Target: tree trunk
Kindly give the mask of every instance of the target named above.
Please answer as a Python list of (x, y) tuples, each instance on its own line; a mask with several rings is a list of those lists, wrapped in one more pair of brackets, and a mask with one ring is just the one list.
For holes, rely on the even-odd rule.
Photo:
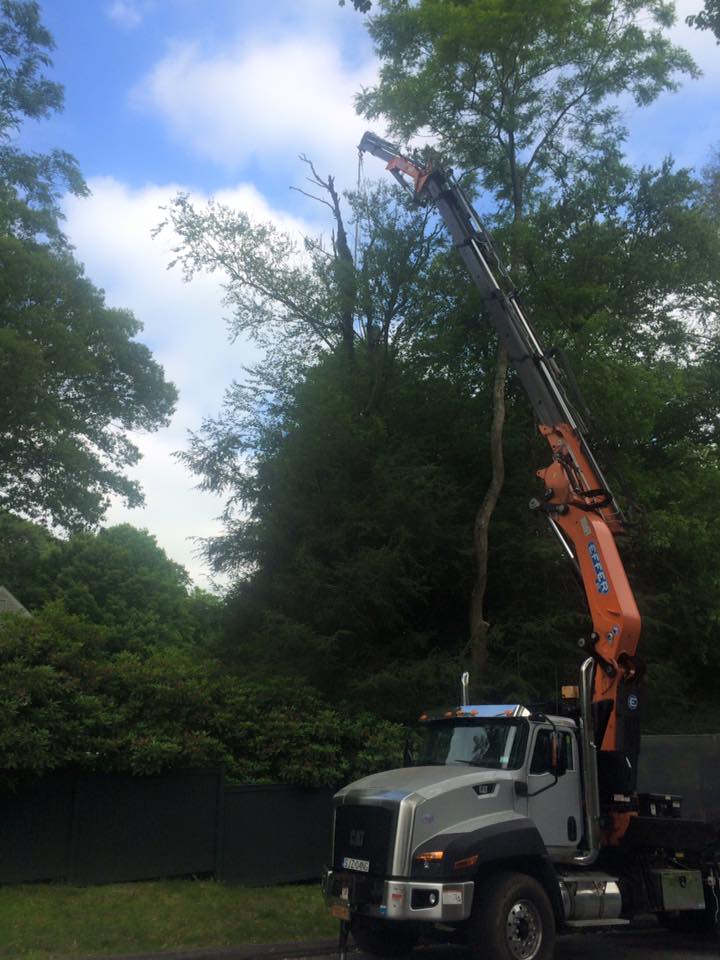
[(332, 210), (336, 226), (333, 238), (335, 275), (339, 297), (339, 314), (342, 348), (348, 360), (354, 361), (354, 344), (355, 338), (354, 323), (357, 293), (357, 277), (354, 257), (349, 245), (342, 215), (339, 197), (334, 184), (334, 177), (330, 175), (324, 180), (317, 172), (312, 162), (302, 153), (299, 158), (309, 166), (312, 175), (308, 180), (328, 192), (330, 201), (319, 198), (302, 190), (297, 191), (321, 202)]
[(487, 584), (488, 552), (488, 537), (489, 525), (504, 482), (503, 432), (505, 417), (505, 385), (508, 368), (508, 357), (506, 349), (500, 344), (498, 354), (492, 394), (492, 418), (490, 444), (492, 474), (490, 483), (476, 515), (474, 525), (475, 577), (470, 606), (470, 631), (469, 648), (472, 677), (477, 681), (482, 675), (487, 658), (487, 635), (490, 626), (484, 616), (484, 601)]

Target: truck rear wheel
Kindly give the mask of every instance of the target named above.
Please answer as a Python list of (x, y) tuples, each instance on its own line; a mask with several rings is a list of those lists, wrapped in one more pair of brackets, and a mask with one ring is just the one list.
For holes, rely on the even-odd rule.
[(369, 917), (354, 915), (351, 921), (350, 931), (356, 944), (363, 952), (380, 957), (402, 957), (410, 953), (415, 945), (417, 938), (414, 932), (397, 922), (377, 920)]
[(479, 885), (475, 890), (473, 912), (470, 920), (468, 939), (473, 956), (479, 960), (552, 960), (555, 936), (555, 921), (549, 898), (539, 882), (526, 874), (500, 873)]

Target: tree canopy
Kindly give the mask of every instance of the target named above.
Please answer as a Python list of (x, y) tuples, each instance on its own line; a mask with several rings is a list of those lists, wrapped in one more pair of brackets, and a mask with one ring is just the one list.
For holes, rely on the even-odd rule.
[(0, 507), (70, 529), (96, 523), (107, 509), (109, 493), (119, 494), (129, 505), (143, 502), (137, 482), (127, 479), (123, 471), (137, 462), (140, 454), (128, 434), (133, 429), (154, 429), (167, 423), (177, 394), (146, 346), (133, 339), (142, 326), (129, 312), (106, 307), (102, 293), (89, 282), (69, 253), (53, 252), (47, 245), (0, 234), (0, 308), (3, 316), (0, 331), (0, 418)]
[(35, 0), (2, 0), (0, 7), (0, 54), (3, 68), (0, 74), (0, 219), (10, 233), (23, 239), (33, 239), (41, 236), (61, 245), (64, 239), (59, 224), (61, 214), (58, 202), (60, 196), (66, 189), (77, 195), (87, 195), (87, 188), (75, 158), (61, 150), (54, 150), (47, 154), (28, 153), (20, 148), (15, 141), (25, 119), (42, 119), (62, 109), (64, 98), (63, 86), (45, 76), (45, 70), (51, 66), (51, 53), (55, 45), (52, 36), (42, 23), (39, 5)]
[(381, 62), (379, 83), (358, 95), (358, 108), (366, 117), (386, 116), (393, 132), (405, 140), (418, 132), (438, 139), (442, 150), (464, 168), (480, 172), (482, 185), (518, 217), (541, 187), (565, 185), (578, 178), (597, 175), (599, 165), (615, 159), (623, 131), (617, 95), (629, 93), (638, 105), (647, 105), (663, 91), (675, 89), (681, 76), (697, 73), (689, 53), (672, 44), (665, 31), (674, 21), (673, 6), (661, 0), (556, 0), (539, 4), (529, 0), (423, 0), (413, 5), (400, 0), (381, 0), (367, 26)]
[(266, 683), (258, 684), (227, 675), (218, 662), (186, 650), (168, 649), (143, 656), (126, 652), (112, 655), (105, 646), (103, 630), (65, 612), (60, 603), (52, 604), (32, 618), (10, 615), (0, 616), (0, 781), (9, 786), (18, 778), (67, 767), (98, 771), (120, 771), (144, 775), (170, 768), (204, 767), (224, 763), (229, 779), (244, 782), (287, 782), (312, 786), (342, 783), (383, 765), (396, 765), (402, 749), (402, 729), (359, 711), (345, 717), (305, 687)]
[(74, 158), (59, 150), (46, 154), (26, 154), (14, 142), (24, 120), (41, 118), (62, 108), (62, 87), (44, 76), (54, 42), (40, 20), (38, 3), (27, 0), (2, 0), (0, 15), (0, 220), (0, 508), (71, 530), (95, 524), (103, 517), (113, 493), (132, 506), (143, 501), (139, 487), (124, 472), (139, 460), (139, 451), (128, 435), (132, 430), (153, 430), (167, 424), (177, 395), (148, 348), (135, 339), (143, 325), (127, 311), (107, 307), (104, 294), (86, 278), (62, 232), (58, 198), (65, 189), (83, 196), (87, 190)]
[[(338, 243), (315, 260), (283, 258), (276, 272), (243, 216), (190, 211), (182, 197), (172, 217), (181, 239), (177, 257), (188, 272), (209, 264), (225, 272), (229, 301), (242, 321), (269, 335), (272, 361), (230, 388), (221, 415), (205, 422), (184, 458), (205, 485), (227, 496), (226, 535), (207, 546), (212, 560), (238, 577), (224, 656), (262, 676), (273, 660), (331, 695), (352, 697), (392, 716), (408, 716), (417, 700), (453, 698), (455, 677), (468, 654), (466, 612), (473, 581), (473, 516), (492, 472), (485, 445), (493, 414), (494, 341), (482, 319), (483, 308), (431, 217), (419, 218), (404, 198), (369, 190), (347, 197), (349, 214), (362, 225), (359, 262), (350, 261)], [(645, 650), (652, 663), (649, 682), (659, 690), (678, 635), (692, 636), (699, 660), (684, 682), (702, 687), (703, 663), (714, 662), (693, 578), (710, 557), (710, 543), (688, 524), (684, 491), (712, 488), (718, 477), (714, 435), (719, 412), (714, 367), (720, 245), (710, 175), (705, 182), (667, 162), (636, 171), (622, 158), (623, 128), (614, 98), (626, 88), (641, 105), (695, 72), (692, 60), (666, 37), (674, 15), (666, 3), (568, 2), (550, 4), (381, 0), (368, 26), (383, 64), (378, 85), (359, 94), (358, 107), (370, 116), (383, 114), (399, 136), (430, 133), (440, 145), (440, 161), (454, 159), (479, 177), (501, 249), (547, 342), (568, 353), (591, 409), (599, 410), (597, 455), (626, 479), (620, 490), (626, 504), (643, 503), (623, 552), (646, 614)], [(478, 694), (539, 700), (574, 672), (573, 641), (587, 628), (584, 602), (555, 544), (526, 512), (534, 491), (531, 464), (542, 465), (548, 458), (513, 375), (507, 385), (506, 485), (493, 517), (487, 571), (488, 655)], [(334, 340), (319, 338), (310, 323), (285, 330), (290, 275), (338, 277), (340, 267), (354, 307), (352, 351), (346, 350), (340, 286), (323, 285), (323, 314), (315, 310), (318, 286), (294, 284), (294, 316), (333, 317)], [(383, 388), (369, 407), (376, 356), (363, 289), (373, 282), (372, 317), (382, 317), (402, 302), (412, 322), (384, 334)], [(235, 268), (238, 260), (279, 280), (258, 299), (252, 276)], [(670, 563), (689, 564), (696, 573), (669, 589)], [(392, 265), (403, 262), (422, 267), (392, 284)], [(287, 363), (288, 333), (308, 350)], [(388, 221), (387, 198), (413, 215)], [(713, 524), (702, 508), (700, 524), (712, 537)]]
[(39, 613), (49, 603), (60, 603), (67, 612), (86, 623), (102, 628), (103, 643), (109, 652), (131, 651), (142, 654), (172, 647), (210, 651), (217, 644), (223, 621), (222, 599), (191, 585), (186, 569), (169, 559), (150, 533), (125, 524), (102, 529), (96, 533), (81, 532), (64, 539), (52, 537), (40, 526), (0, 511), (0, 585), (7, 587), (32, 613)]
[[(11, 428), (0, 444), (0, 578), (34, 614), (0, 621), (0, 755), (4, 770), (41, 772), (62, 764), (143, 774), (175, 766), (224, 763), (233, 779), (334, 784), (398, 760), (405, 722), (421, 707), (457, 700), (457, 679), (473, 650), (467, 608), (477, 582), (477, 511), (497, 467), (486, 440), (498, 423), (498, 383), (502, 400), (504, 487), (493, 508), (484, 585), (487, 653), (475, 690), (493, 702), (543, 702), (574, 677), (580, 655), (574, 643), (588, 628), (584, 597), (559, 547), (527, 505), (548, 455), (516, 376), (497, 377), (496, 345), (479, 298), (432, 211), (382, 181), (347, 193), (306, 158), (310, 194), (327, 214), (329, 239), (293, 236), (214, 202), (201, 208), (180, 194), (164, 213), (178, 237), (173, 260), (189, 281), (200, 270), (216, 271), (224, 285), (232, 335), (251, 336), (265, 357), (228, 387), (222, 409), (198, 428), (181, 458), (204, 487), (225, 497), (224, 534), (206, 543), (207, 556), (232, 582), (226, 603), (189, 587), (188, 578), (147, 533), (124, 525), (95, 533), (76, 529), (99, 519), (109, 492), (138, 497), (122, 474), (136, 455), (126, 431), (159, 424), (172, 408), (173, 393), (149, 353), (137, 344), (134, 318), (109, 308), (72, 258), (60, 229), (42, 228), (35, 214), (57, 218), (51, 194), (32, 196), (8, 175), (5, 181), (16, 212), (2, 220), (5, 383), (0, 395)], [(369, 27), (383, 65), (377, 86), (358, 95), (360, 110), (387, 118), (397, 136), (433, 135), (435, 163), (461, 163), (464, 180), (488, 211), (499, 249), (545, 342), (569, 358), (592, 420), (595, 450), (633, 520), (621, 549), (643, 614), (650, 730), (713, 730), (720, 721), (714, 680), (720, 667), (720, 580), (716, 555), (718, 490), (720, 223), (718, 157), (701, 174), (664, 162), (635, 170), (625, 158), (617, 94), (625, 89), (642, 105), (695, 71), (690, 58), (668, 40), (672, 6), (656, 0), (418, 0), (378, 0)], [(4, 17), (30, 44), (29, 84), (49, 110), (60, 106), (60, 90), (39, 83), (51, 40), (40, 32), (35, 3), (4, 3)], [(56, 522), (72, 532), (62, 541), (12, 511)], [(687, 717), (690, 699), (703, 707)]]

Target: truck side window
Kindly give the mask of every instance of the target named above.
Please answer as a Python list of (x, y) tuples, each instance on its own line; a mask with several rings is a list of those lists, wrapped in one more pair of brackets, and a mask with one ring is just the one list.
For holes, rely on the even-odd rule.
[(541, 774), (551, 772), (551, 755), (550, 730), (540, 730), (537, 735), (533, 752), (530, 768), (530, 774)]
[[(552, 772), (551, 737), (551, 730), (540, 730), (537, 735), (530, 766), (529, 774), (540, 774)], [(574, 770), (572, 739), (571, 734), (563, 731), (561, 735), (566, 770)]]

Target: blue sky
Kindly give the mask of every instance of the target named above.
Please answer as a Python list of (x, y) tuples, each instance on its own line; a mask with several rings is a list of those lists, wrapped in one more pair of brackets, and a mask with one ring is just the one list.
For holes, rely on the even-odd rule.
[(354, 73), (360, 81), (373, 75), (371, 46), (360, 16), (330, 0), (264, 3), (223, 0), (41, 0), (44, 20), (56, 39), (55, 76), (66, 86), (65, 114), (39, 125), (34, 136), (49, 144), (61, 142), (77, 156), (87, 177), (116, 175), (132, 188), (173, 179), (210, 192), (235, 183), (238, 177), (253, 183), (266, 194), (286, 193), (298, 152), (313, 153), (328, 141), (337, 141), (337, 108), (341, 100), (350, 117)]
[[(288, 189), (305, 175), (297, 153), (312, 156), (320, 171), (336, 173), (339, 185), (352, 186), (356, 173), (356, 145), (366, 124), (353, 113), (352, 94), (375, 78), (377, 67), (361, 18), (350, 6), (341, 10), (335, 0), (274, 0), (264, 3), (241, 0), (41, 0), (43, 19), (57, 41), (52, 75), (66, 87), (65, 113), (24, 130), (22, 139), (35, 150), (61, 146), (76, 156), (93, 192), (89, 200), (66, 199), (67, 231), (92, 280), (105, 289), (110, 304), (131, 308), (145, 325), (143, 336), (180, 390), (179, 409), (169, 430), (136, 438), (145, 456), (136, 473), (145, 488), (147, 508), (130, 512), (114, 505), (109, 518), (148, 528), (172, 557), (185, 565), (200, 584), (207, 582), (191, 538), (216, 532), (220, 501), (193, 488), (194, 480), (172, 459), (172, 452), (185, 446), (187, 431), (219, 410), (224, 389), (254, 354), (246, 342), (228, 344), (219, 278), (207, 276), (185, 286), (177, 273), (167, 273), (169, 238), (151, 239), (151, 229), (161, 218), (160, 207), (181, 188), (202, 199), (212, 195), (293, 232), (317, 234), (327, 228), (322, 208)], [(628, 105), (625, 119), (632, 132), (627, 151), (635, 164), (657, 163), (670, 152), (681, 164), (701, 167), (720, 140), (720, 51), (711, 36), (678, 25), (673, 37), (690, 49), (706, 75), (641, 112)], [(677, 5), (680, 19), (698, 9), (701, 0), (682, 0)]]

